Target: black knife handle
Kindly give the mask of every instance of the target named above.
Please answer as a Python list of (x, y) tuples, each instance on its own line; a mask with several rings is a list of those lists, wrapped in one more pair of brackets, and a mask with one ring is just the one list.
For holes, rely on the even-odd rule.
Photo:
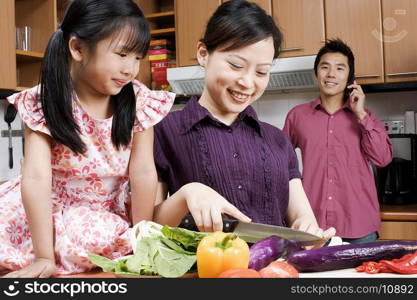
[[(179, 226), (179, 227), (195, 231), (199, 231), (194, 219), (190, 213), (189, 215), (185, 216), (181, 222)], [(222, 219), (223, 223), (223, 232), (233, 232), (238, 224), (238, 220), (232, 219), (228, 219), (224, 218)]]
[(222, 219), (223, 223), (223, 232), (233, 232), (235, 229), (239, 221), (234, 219), (226, 219), (224, 218)]
[(9, 147), (8, 150), (9, 148), (9, 169), (13, 169), (13, 148)]
[(199, 231), (191, 214), (190, 214), (186, 216), (185, 216), (182, 220), (179, 226), (179, 227), (190, 230), (195, 231)]

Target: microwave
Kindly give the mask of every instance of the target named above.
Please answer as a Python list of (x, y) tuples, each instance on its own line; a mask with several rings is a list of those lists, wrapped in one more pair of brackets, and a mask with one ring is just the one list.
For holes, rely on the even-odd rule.
[(375, 177), (379, 202), (384, 204), (401, 205), (417, 203), (417, 134), (388, 134), (393, 146), (393, 159), (390, 164), (383, 168), (376, 168)]

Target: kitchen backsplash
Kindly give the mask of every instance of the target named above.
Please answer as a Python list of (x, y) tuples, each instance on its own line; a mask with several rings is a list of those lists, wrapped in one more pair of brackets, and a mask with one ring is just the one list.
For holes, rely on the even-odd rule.
[[(290, 109), (299, 104), (305, 103), (316, 98), (318, 94), (317, 90), (316, 92), (290, 93), (266, 93), (263, 97), (253, 104), (253, 106), (257, 112), (260, 119), (273, 125), (282, 128), (284, 124), (286, 115)], [(409, 91), (407, 92), (379, 93), (371, 94), (367, 94), (366, 105), (380, 120), (404, 120), (404, 112), (412, 110), (417, 111), (417, 91)], [(0, 138), (0, 181), (4, 181), (17, 176), (20, 172), (20, 161), (23, 157), (22, 152), (22, 137), (13, 137), (13, 146), (14, 168), (10, 170), (8, 166), (8, 138)], [(7, 101), (0, 101), (0, 130), (7, 130), (7, 125), (4, 121), (4, 113), (7, 106)], [(21, 122), (18, 116), (12, 125), (14, 130), (21, 129)], [(174, 109), (181, 109), (184, 105), (174, 105)], [(302, 168), (300, 159), (300, 170)]]

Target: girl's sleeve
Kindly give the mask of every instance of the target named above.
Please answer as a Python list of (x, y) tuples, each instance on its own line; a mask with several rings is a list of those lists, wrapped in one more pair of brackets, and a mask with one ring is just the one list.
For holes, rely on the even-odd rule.
[(12, 95), (7, 98), (8, 102), (14, 105), (18, 112), (20, 117), (27, 127), (34, 131), (38, 131), (51, 136), (51, 134), (46, 124), (42, 108), (40, 97), (40, 87), (39, 85), (29, 89)]
[(143, 84), (136, 80), (133, 81), (133, 86), (136, 97), (136, 116), (135, 123), (133, 129), (134, 132), (142, 131), (147, 129), (151, 127), (161, 121), (169, 112), (174, 102), (175, 98), (175, 94), (170, 92), (164, 91), (154, 91), (149, 89)]

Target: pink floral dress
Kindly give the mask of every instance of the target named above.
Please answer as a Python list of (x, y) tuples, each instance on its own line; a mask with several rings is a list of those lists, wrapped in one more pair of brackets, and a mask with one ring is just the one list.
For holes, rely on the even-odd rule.
[[(131, 224), (129, 217), (128, 166), (131, 149), (131, 145), (118, 151), (113, 146), (111, 139), (112, 118), (101, 120), (94, 119), (83, 110), (78, 101), (74, 99), (73, 108), (73, 115), (82, 132), (81, 137), (87, 147), (87, 151), (82, 155), (76, 154), (67, 147), (57, 143), (52, 143), (52, 193), (55, 254), (59, 274), (68, 274), (84, 272), (96, 267), (87, 260), (88, 253), (95, 253), (112, 259), (128, 254), (132, 250), (128, 240)], [(26, 266), (33, 262), (34, 256), (30, 232), (21, 198), (21, 176), (0, 185), (0, 269), (16, 270)], [(171, 110), (175, 94), (163, 91), (152, 91), (137, 81), (133, 83), (137, 100), (134, 132), (145, 130), (160, 121)], [(15, 105), (22, 119), (30, 129), (50, 135), (41, 108), (37, 87), (9, 96), (8, 101)]]

